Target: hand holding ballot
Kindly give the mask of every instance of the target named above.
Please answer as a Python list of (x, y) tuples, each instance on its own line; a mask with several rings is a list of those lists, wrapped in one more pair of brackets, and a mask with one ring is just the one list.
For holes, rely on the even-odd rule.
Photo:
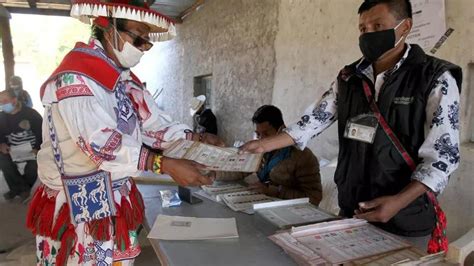
[(227, 171), (250, 172), (255, 172), (259, 168), (262, 156), (261, 154), (240, 154), (239, 156), (237, 149), (233, 148), (225, 148), (209, 145), (203, 143), (186, 140), (178, 140), (168, 149), (164, 151), (164, 156), (172, 158), (192, 160), (206, 166), (205, 169), (213, 171)]
[(163, 172), (169, 174), (180, 186), (207, 185), (212, 184), (211, 178), (202, 174), (206, 167), (203, 165), (194, 161), (183, 159), (163, 158), (162, 166), (163, 168)]

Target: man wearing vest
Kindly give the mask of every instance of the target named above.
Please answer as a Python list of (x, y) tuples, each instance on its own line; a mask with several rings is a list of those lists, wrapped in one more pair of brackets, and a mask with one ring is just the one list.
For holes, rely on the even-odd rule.
[(338, 124), (339, 146), (338, 163), (334, 179), (337, 185), (342, 216), (365, 219), (386, 230), (409, 239), (419, 247), (427, 248), (430, 253), (446, 250), (447, 244), (445, 233), (446, 219), (435, 198), (447, 185), (450, 176), (460, 163), (459, 142), (459, 91), (461, 87), (462, 73), (459, 67), (448, 62), (425, 54), (418, 45), (404, 43), (412, 27), (412, 8), (409, 0), (365, 0), (359, 8), (359, 47), (364, 57), (343, 68), (329, 90), (305, 112), (300, 121), (288, 127), (285, 132), (272, 138), (249, 142), (241, 148), (241, 152), (266, 152), (294, 144), (302, 150), (311, 138), (318, 135), (337, 120)]
[(195, 134), (186, 126), (173, 121), (157, 107), (150, 94), (130, 69), (139, 63), (141, 56), (152, 47), (152, 41), (168, 40), (175, 34), (173, 21), (150, 9), (146, 2), (121, 0), (101, 1), (72, 1), (71, 15), (83, 21), (93, 20), (93, 36), (88, 44), (80, 43), (66, 56), (58, 68), (41, 88), (41, 98), (46, 111), (43, 126), (43, 143), (38, 154), (38, 173), (43, 185), (37, 189), (30, 205), (26, 224), (37, 238), (37, 265), (132, 265), (136, 256), (140, 253), (136, 230), (145, 217), (143, 200), (132, 178), (142, 171), (152, 171), (158, 174), (167, 173), (181, 185), (199, 185), (211, 183), (210, 178), (199, 173), (203, 166), (191, 161), (173, 159), (161, 156), (160, 151), (167, 148), (175, 140), (184, 138), (204, 141), (213, 144), (219, 144), (219, 138), (204, 134)]

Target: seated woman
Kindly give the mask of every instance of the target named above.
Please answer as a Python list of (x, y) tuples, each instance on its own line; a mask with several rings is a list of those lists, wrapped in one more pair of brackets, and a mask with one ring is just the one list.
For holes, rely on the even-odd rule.
[[(264, 154), (260, 170), (256, 174), (259, 180), (251, 185), (266, 195), (283, 199), (291, 199), (308, 197), (311, 203), (315, 205), (319, 204), (322, 198), (322, 188), (319, 170), (319, 162), (315, 155), (307, 147), (302, 151), (292, 146)], [(252, 120), (256, 127), (255, 133), (259, 139), (265, 138), (276, 135), (285, 128), (281, 112), (277, 107), (270, 105), (263, 105), (255, 113)], [(235, 179), (237, 175), (229, 173), (223, 173), (218, 175), (218, 180), (229, 179), (229, 177)]]

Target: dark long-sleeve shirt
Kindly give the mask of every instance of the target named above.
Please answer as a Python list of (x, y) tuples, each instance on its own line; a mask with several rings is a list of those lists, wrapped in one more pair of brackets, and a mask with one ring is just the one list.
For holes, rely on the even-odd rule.
[(42, 118), (38, 112), (31, 108), (27, 107), (23, 107), (17, 114), (9, 114), (4, 112), (0, 112), (0, 143), (5, 143), (11, 146), (20, 145), (29, 142), (33, 149), (39, 150), (42, 142)]

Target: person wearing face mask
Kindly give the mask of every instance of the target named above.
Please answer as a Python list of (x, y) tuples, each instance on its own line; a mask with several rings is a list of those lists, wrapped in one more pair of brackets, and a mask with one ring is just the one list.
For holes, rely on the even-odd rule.
[(359, 8), (359, 47), (364, 57), (343, 68), (330, 88), (312, 105), (308, 108), (300, 121), (290, 126), (277, 136), (247, 143), (241, 147), (241, 152), (266, 152), (293, 144), (302, 149), (311, 138), (318, 135), (336, 121), (338, 126), (339, 148), (338, 163), (334, 179), (338, 189), (341, 216), (365, 219), (385, 230), (404, 237), (419, 247), (434, 253), (447, 249), (446, 229), (446, 218), (436, 199), (447, 185), (450, 176), (460, 163), (459, 142), (459, 94), (462, 78), (461, 68), (449, 62), (425, 54), (419, 46), (404, 42), (412, 27), (412, 8), (409, 0), (365, 0)]
[[(11, 200), (17, 196), (24, 200), (28, 198), (31, 189), (37, 178), (37, 164), (35, 156), (40, 148), (42, 141), (42, 132), (41, 128), (42, 122), (42, 118), (39, 113), (33, 109), (23, 105), (14, 92), (10, 90), (5, 90), (0, 93), (0, 123), (2, 126), (0, 129), (0, 168), (9, 187), (9, 191), (3, 195), (6, 200)], [(30, 148), (24, 151), (26, 156), (18, 157), (10, 156), (19, 146)]]
[(176, 122), (158, 108), (151, 95), (130, 69), (139, 63), (144, 53), (152, 47), (154, 41), (165, 41), (175, 36), (174, 24), (170, 19), (150, 9), (145, 1), (125, 1), (121, 0), (101, 1), (79, 0), (72, 2), (71, 16), (85, 22), (92, 20), (92, 37), (88, 43), (77, 43), (72, 51), (67, 54), (59, 66), (41, 87), (40, 94), (45, 110), (43, 126), (44, 138), (38, 157), (38, 172), (42, 185), (36, 191), (32, 199), (27, 217), (27, 226), (37, 238), (37, 264), (50, 265), (132, 265), (140, 250), (137, 239), (137, 228), (143, 221), (145, 214), (143, 200), (132, 177), (139, 175), (142, 171), (151, 171), (157, 174), (169, 174), (179, 185), (201, 185), (211, 183), (210, 177), (203, 174), (203, 166), (193, 161), (168, 158), (161, 153), (177, 139), (193, 139), (217, 145), (223, 144), (218, 137), (208, 134), (194, 134), (187, 125)]
[(33, 109), (33, 105), (31, 97), (27, 91), (23, 89), (23, 83), (21, 77), (17, 76), (12, 76), (9, 81), (9, 89), (14, 91), (14, 92), (18, 99), (22, 102), (24, 106), (26, 106)]
[[(312, 204), (318, 205), (322, 199), (322, 187), (318, 160), (311, 150), (307, 148), (300, 150), (295, 147), (287, 147), (268, 152), (263, 155), (262, 164), (258, 172), (247, 177), (244, 173), (227, 172), (221, 173), (217, 173), (217, 180), (225, 181), (236, 180), (244, 178), (251, 187), (268, 196), (284, 199), (292, 199), (308, 197)], [(270, 105), (263, 105), (257, 109), (252, 118), (255, 128), (256, 139), (265, 139), (270, 138), (280, 133), (285, 127), (281, 111), (276, 106)]]

